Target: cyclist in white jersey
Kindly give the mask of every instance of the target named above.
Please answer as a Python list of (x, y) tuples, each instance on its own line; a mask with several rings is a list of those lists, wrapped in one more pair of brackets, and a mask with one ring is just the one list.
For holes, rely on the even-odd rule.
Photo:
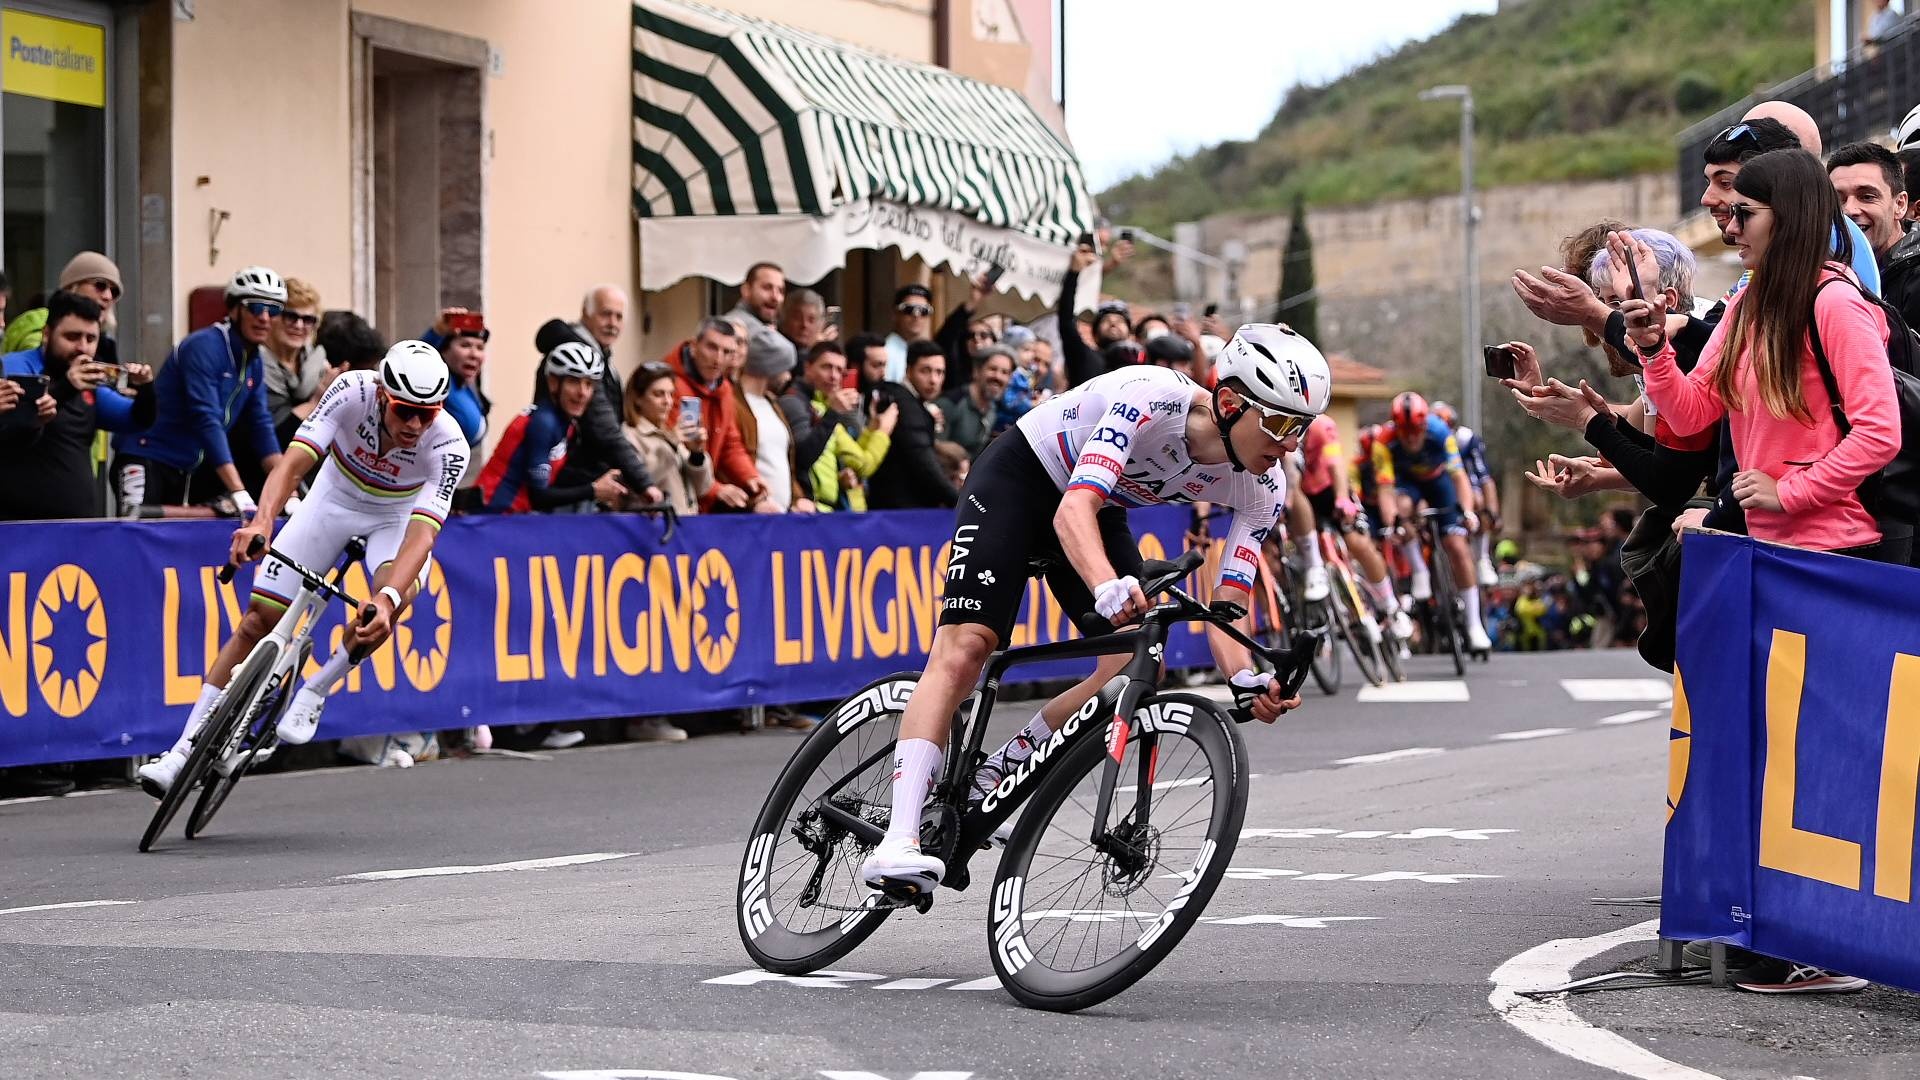
[[(1246, 608), (1259, 562), (1258, 551), (1285, 501), (1281, 456), (1297, 447), (1299, 435), (1327, 406), (1332, 380), (1325, 359), (1309, 341), (1281, 325), (1243, 326), (1217, 360), (1218, 385), (1212, 393), (1174, 370), (1145, 365), (1108, 372), (1036, 407), (981, 453), (964, 485), (947, 566), (944, 609), (928, 658), (901, 720), (889, 831), (863, 866), (863, 878), (875, 888), (931, 890), (945, 872), (941, 860), (920, 852), (918, 834), (923, 804), (941, 763), (953, 713), (976, 684), (987, 660), (1008, 638), (1034, 559), (1046, 560), (1046, 580), (1063, 608), (1089, 636), (1132, 624), (1149, 609), (1139, 585), (1142, 561), (1125, 517), (1126, 508), (1172, 502), (1206, 502), (1235, 509), (1222, 557), (1216, 599)], [(1102, 657), (1095, 674), (1049, 703), (975, 774), (975, 798), (982, 797), (1129, 661), (1128, 655)], [(1245, 647), (1210, 634), (1215, 661), (1228, 673), (1238, 701), (1267, 723), (1300, 702), (1280, 699), (1280, 683), (1255, 671)]]
[[(281, 463), (266, 480), (256, 516), (232, 535), (230, 558), (237, 564), (259, 558), (269, 544), (308, 569), (322, 570), (336, 563), (351, 536), (367, 537), (366, 564), (375, 571), (372, 622), (351, 624), (340, 650), (300, 689), (276, 729), (281, 741), (300, 745), (312, 739), (326, 695), (346, 672), (352, 646), (375, 647), (387, 637), (399, 613), (425, 581), (433, 546), (468, 462), (468, 445), (457, 423), (442, 407), (452, 380), (439, 351), (421, 341), (402, 341), (391, 348), (376, 371), (350, 371), (336, 378), (298, 430)], [(255, 577), (250, 607), (208, 672), (181, 737), (167, 753), (138, 770), (142, 787), (157, 797), (165, 794), (184, 764), (190, 740), (223, 691), (233, 670), (281, 617), (301, 583), (276, 560), (267, 560)], [(273, 523), (306, 474), (321, 467), (309, 493), (274, 544)]]

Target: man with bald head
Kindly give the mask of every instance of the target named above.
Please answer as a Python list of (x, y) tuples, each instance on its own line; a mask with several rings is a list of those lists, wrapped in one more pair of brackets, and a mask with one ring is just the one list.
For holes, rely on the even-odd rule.
[(1749, 109), (1742, 118), (1742, 122), (1757, 119), (1769, 119), (1777, 121), (1787, 128), (1799, 141), (1801, 147), (1818, 156), (1824, 156), (1822, 137), (1817, 124), (1809, 113), (1798, 106), (1782, 100), (1773, 100), (1759, 103)]
[[(602, 382), (581, 419), (563, 471), (552, 481), (557, 485), (591, 482), (609, 469), (619, 469), (626, 487), (654, 503), (662, 497), (640, 456), (621, 431), (620, 403), (623, 399), (623, 380), (614, 362), (613, 351), (624, 330), (629, 297), (621, 286), (604, 282), (585, 291), (578, 323), (555, 318), (542, 325), (535, 336), (535, 350), (543, 356), (567, 341), (580, 341), (597, 349), (603, 360)], [(549, 397), (548, 381), (536, 365), (535, 403), (543, 402)], [(572, 509), (581, 512), (595, 512), (597, 504), (590, 501)]]

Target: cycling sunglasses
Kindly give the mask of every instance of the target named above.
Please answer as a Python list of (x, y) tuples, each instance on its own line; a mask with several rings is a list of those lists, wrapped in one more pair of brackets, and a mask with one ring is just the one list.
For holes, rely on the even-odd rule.
[(441, 405), (419, 405), (390, 400), (387, 406), (395, 419), (402, 422), (417, 420), (430, 425), (443, 409)]
[(243, 310), (251, 316), (279, 316), (283, 310), (283, 305), (268, 301), (253, 300), (242, 303)]
[(1277, 443), (1304, 432), (1314, 418), (1270, 407), (1250, 397), (1243, 397), (1245, 404), (1259, 415), (1259, 427)]

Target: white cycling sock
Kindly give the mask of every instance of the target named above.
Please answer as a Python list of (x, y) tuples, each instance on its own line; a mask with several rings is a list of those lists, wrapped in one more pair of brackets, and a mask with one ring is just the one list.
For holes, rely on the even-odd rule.
[(306, 681), (303, 688), (314, 692), (323, 697), (327, 696), (335, 685), (346, 673), (352, 662), (352, 650), (344, 641), (322, 669)]
[(1305, 565), (1308, 569), (1324, 567), (1324, 563), (1317, 537), (1311, 534), (1298, 545)]
[(192, 738), (204, 722), (206, 716), (225, 689), (205, 682), (192, 707), (187, 721), (181, 735), (170, 750), (186, 754)]
[(1033, 749), (1051, 737), (1052, 731), (1042, 711), (1036, 713), (1021, 730), (988, 758), (983, 768), (999, 768), (1003, 773), (1009, 764), (1017, 766), (1031, 756)]
[(1404, 556), (1410, 564), (1412, 576), (1419, 577), (1426, 577), (1429, 573), (1429, 569), (1421, 550), (1421, 544), (1417, 541), (1412, 541), (1402, 545), (1401, 550)]
[(906, 839), (917, 845), (923, 808), (934, 777), (939, 771), (943, 757), (943, 750), (932, 741), (921, 739), (903, 739), (896, 745), (896, 771), (894, 775), (891, 815), (886, 835), (887, 840)]
[(1481, 532), (1474, 537), (1474, 546), (1479, 562), (1490, 562), (1490, 534), (1486, 532)]
[(1462, 590), (1468, 623), (1471, 628), (1479, 629), (1484, 633), (1479, 597), (1479, 589), (1475, 587), (1470, 587)]
[(1383, 612), (1391, 613), (1397, 609), (1393, 587), (1390, 578), (1384, 577), (1378, 581), (1369, 581), (1365, 583), (1366, 590)]

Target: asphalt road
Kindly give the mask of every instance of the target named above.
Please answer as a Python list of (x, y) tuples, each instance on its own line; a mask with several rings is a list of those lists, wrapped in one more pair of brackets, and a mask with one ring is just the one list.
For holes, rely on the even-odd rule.
[[(986, 888), (943, 894), (928, 915), (898, 914), (823, 980), (776, 979), (754, 970), (736, 938), (732, 892), (750, 819), (799, 737), (778, 732), (427, 764), (411, 770), (337, 769), (249, 778), (208, 837), (134, 852), (152, 802), (137, 792), (0, 804), (0, 1077), (482, 1077), (704, 1075), (727, 1077), (1079, 1077), (1259, 1076), (1476, 1078), (1616, 1076), (1536, 1043), (1489, 1004), (1490, 974), (1517, 955), (1553, 939), (1596, 937), (1651, 918), (1653, 909), (1594, 905), (1590, 897), (1657, 893), (1666, 757), (1665, 684), (1629, 653), (1497, 657), (1453, 685), (1430, 660), (1415, 663), (1416, 695), (1466, 700), (1383, 703), (1320, 697), (1272, 729), (1247, 730), (1253, 780), (1244, 836), (1204, 920), (1154, 973), (1119, 998), (1073, 1017), (1023, 1011), (992, 980), (985, 929)], [(1891, 991), (1811, 1002), (1691, 988), (1609, 995), (1572, 1005), (1575, 1013), (1683, 1064), (1721, 1075), (1911, 1076), (1911, 998)], [(1629, 941), (1581, 963), (1580, 973), (1644, 959), (1651, 943)], [(1034, 707), (1010, 704), (995, 719), (1009, 733)], [(352, 875), (442, 867), (430, 876), (357, 878)], [(605, 857), (514, 869), (500, 863)], [(974, 862), (976, 882), (991, 875), (989, 854)]]

